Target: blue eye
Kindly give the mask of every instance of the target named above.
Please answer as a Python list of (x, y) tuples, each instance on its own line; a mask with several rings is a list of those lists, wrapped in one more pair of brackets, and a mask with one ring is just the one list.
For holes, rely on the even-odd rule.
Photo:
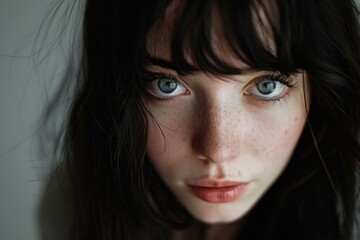
[(293, 78), (286, 76), (275, 76), (269, 75), (271, 76), (262, 76), (259, 78), (255, 80), (255, 84), (252, 85), (246, 92), (246, 94), (252, 95), (266, 101), (275, 100), (279, 99), (280, 98), (287, 92), (288, 88), (290, 88), (294, 86), (293, 82)]
[(176, 80), (172, 79), (159, 79), (158, 78), (157, 83), (159, 90), (166, 94), (169, 94), (173, 92), (177, 89), (178, 85), (178, 82)]
[(159, 75), (154, 75), (150, 81), (149, 88), (149, 93), (155, 97), (163, 99), (171, 98), (176, 96), (181, 95), (187, 92), (187, 89), (178, 82), (173, 76), (169, 76), (161, 74)]
[(271, 79), (267, 80), (265, 80), (261, 82), (256, 84), (257, 91), (264, 95), (268, 95), (272, 93), (276, 90), (277, 84), (277, 82)]

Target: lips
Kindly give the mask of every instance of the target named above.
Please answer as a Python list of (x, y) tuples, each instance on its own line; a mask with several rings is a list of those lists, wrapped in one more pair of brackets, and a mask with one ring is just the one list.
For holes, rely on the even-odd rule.
[(224, 203), (233, 201), (237, 199), (242, 196), (246, 189), (248, 182), (241, 182), (221, 180), (208, 179), (204, 179), (199, 181), (189, 183), (188, 185), (191, 193), (196, 197), (204, 201), (214, 203)]

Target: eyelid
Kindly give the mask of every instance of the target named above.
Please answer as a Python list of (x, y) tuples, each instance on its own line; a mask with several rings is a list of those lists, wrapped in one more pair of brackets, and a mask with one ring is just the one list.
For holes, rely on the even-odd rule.
[[(188, 88), (181, 83), (183, 82), (178, 80), (180, 79), (174, 75), (169, 73), (157, 72), (149, 72), (148, 70), (144, 76), (145, 81), (148, 83), (148, 90), (149, 88), (148, 94), (153, 98), (159, 101), (170, 101), (176, 98), (185, 94), (189, 94)], [(151, 87), (155, 80), (156, 81), (160, 80), (162, 79), (166, 79), (176, 81), (178, 85), (176, 86), (179, 88), (183, 88), (185, 91), (182, 93), (174, 95), (170, 95), (172, 93), (169, 93), (169, 95), (157, 93), (154, 89), (150, 89), (153, 87)]]
[(275, 79), (275, 81), (279, 82), (284, 85), (290, 88), (295, 87), (298, 83), (297, 79), (296, 79), (294, 74), (286, 74), (274, 72), (275, 73), (265, 74), (261, 75), (256, 77), (252, 80), (244, 87), (245, 91), (243, 92), (245, 92), (250, 88), (260, 83), (269, 78)]
[(158, 72), (154, 72), (146, 71), (143, 77), (146, 82), (151, 82), (158, 79), (165, 78), (172, 79), (178, 81), (177, 77), (174, 75), (170, 73)]
[(295, 86), (297, 83), (296, 79), (294, 74), (286, 74), (278, 72), (274, 72), (270, 73), (265, 73), (255, 77), (251, 80), (245, 85), (244, 89), (247, 89), (263, 81), (268, 78), (274, 78), (279, 82), (289, 87)]
[[(256, 77), (248, 83), (245, 87), (244, 95), (252, 97), (256, 100), (262, 102), (275, 102), (280, 100), (284, 98), (288, 93), (290, 89), (297, 86), (298, 82), (295, 77), (294, 74), (284, 74), (277, 72), (273, 72), (275, 73), (268, 74), (264, 74), (257, 77)], [(268, 94), (264, 94), (262, 93), (257, 89), (254, 90), (256, 91), (250, 91), (257, 87), (257, 85), (262, 83), (268, 79), (271, 79), (281, 85), (284, 89), (279, 93), (274, 96), (271, 96), (272, 93)], [(257, 92), (259, 94), (257, 94), (253, 92)]]

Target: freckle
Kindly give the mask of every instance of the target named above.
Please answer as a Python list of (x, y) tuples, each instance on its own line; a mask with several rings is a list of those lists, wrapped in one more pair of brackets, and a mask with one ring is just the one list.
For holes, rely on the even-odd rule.
[(297, 117), (293, 120), (296, 122), (297, 122), (298, 118)]
[(287, 135), (288, 131), (286, 129), (285, 131), (285, 135)]

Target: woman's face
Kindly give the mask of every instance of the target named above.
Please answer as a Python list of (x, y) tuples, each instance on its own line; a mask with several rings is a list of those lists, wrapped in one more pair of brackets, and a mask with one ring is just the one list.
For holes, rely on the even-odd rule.
[[(152, 164), (164, 182), (187, 210), (200, 221), (208, 223), (226, 223), (234, 221), (245, 215), (259, 200), (284, 170), (292, 154), (302, 132), (306, 119), (305, 101), (309, 102), (309, 92), (306, 88), (306, 75), (301, 73), (288, 76), (277, 73), (251, 69), (237, 60), (227, 59), (225, 60), (249, 70), (246, 74), (221, 77), (200, 72), (185, 76), (179, 76), (175, 71), (154, 65), (148, 67), (148, 77), (149, 85), (146, 103), (152, 116), (148, 116), (149, 128), (148, 133), (147, 154)], [(157, 48), (155, 40), (148, 45), (150, 54), (166, 60), (170, 59), (169, 47)], [(222, 54), (223, 59), (230, 55)]]
[(247, 75), (233, 76), (227, 81), (220, 80), (215, 76), (199, 73), (181, 78), (173, 71), (153, 66), (150, 71), (155, 74), (149, 88), (148, 107), (154, 119), (149, 118), (149, 126), (147, 150), (148, 157), (162, 179), (187, 210), (198, 220), (209, 223), (221, 223), (234, 221), (246, 214), (269, 188), (283, 171), (291, 156), (303, 129), (306, 118), (304, 80), (302, 73), (288, 77), (272, 75), (273, 73), (259, 71)]

